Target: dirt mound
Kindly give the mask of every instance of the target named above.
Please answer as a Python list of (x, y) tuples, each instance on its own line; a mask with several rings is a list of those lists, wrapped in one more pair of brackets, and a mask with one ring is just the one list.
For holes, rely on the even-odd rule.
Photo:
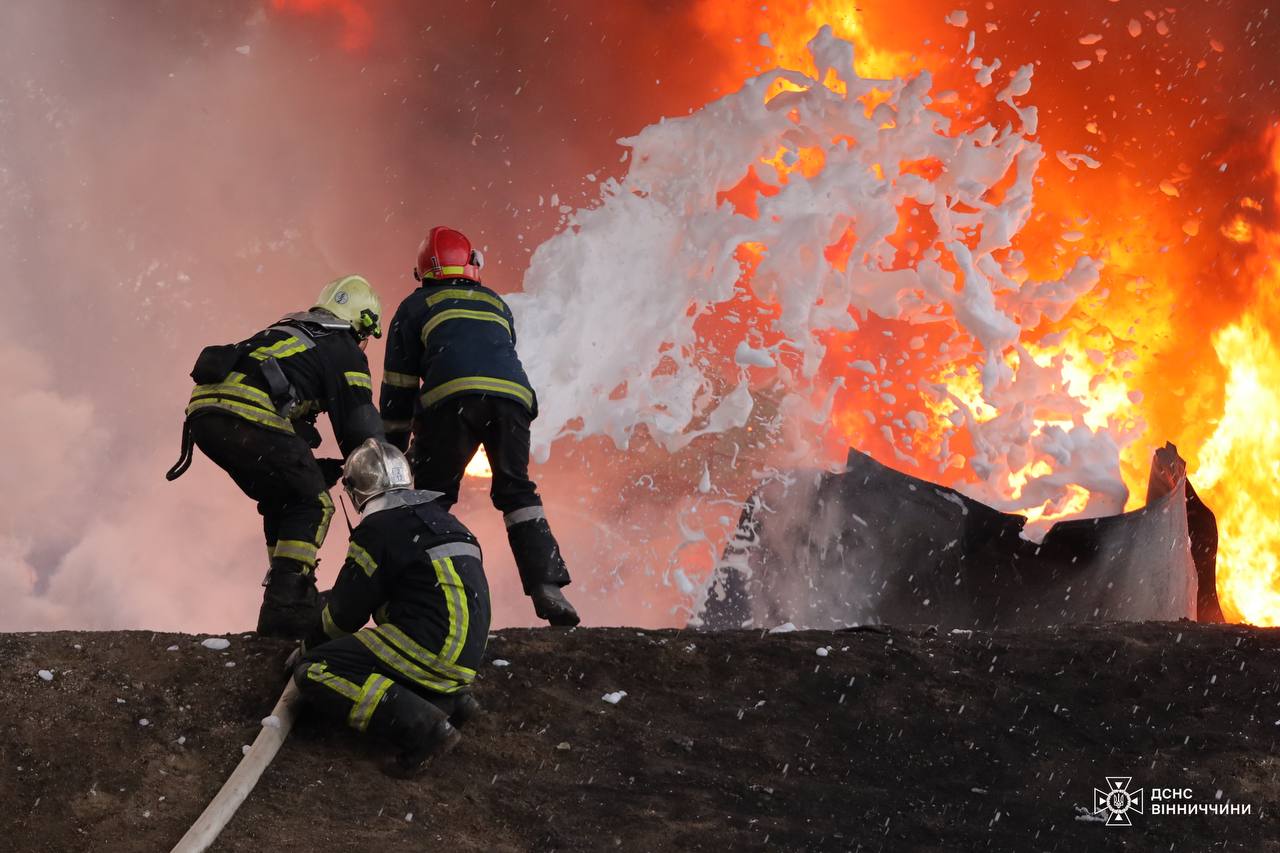
[[(224, 851), (619, 850), (1219, 850), (1280, 851), (1276, 814), (1280, 804), (1280, 631), (1151, 622), (995, 633), (889, 629), (763, 634), (629, 630), (505, 630), (493, 636), (477, 692), (488, 711), (436, 775), (414, 784), (392, 780), (379, 771), (384, 748), (305, 717), (214, 849)], [(0, 849), (19, 851), (157, 851), (175, 843), (230, 773), (281, 689), (286, 643), (233, 635), (225, 652), (204, 647), (196, 637), (166, 633), (64, 633), (0, 635), (0, 696), (6, 708), (0, 733)], [(1128, 810), (1129, 827), (1106, 826), (1092, 813), (1094, 788), (1108, 788), (1107, 777), (1132, 777), (1127, 790), (1144, 789), (1143, 812)], [(1176, 803), (1248, 814), (1152, 815), (1159, 787), (1188, 793)], [(627, 691), (615, 706), (601, 699), (613, 691)]]

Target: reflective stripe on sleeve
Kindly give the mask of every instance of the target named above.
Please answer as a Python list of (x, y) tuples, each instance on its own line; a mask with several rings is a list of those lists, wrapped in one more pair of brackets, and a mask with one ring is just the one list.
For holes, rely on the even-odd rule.
[(335, 505), (327, 491), (324, 491), (319, 494), (318, 499), (322, 507), (322, 517), (318, 527), (315, 542), (317, 548), (321, 546), (326, 538), (329, 527), (335, 511)]
[(504, 520), (506, 528), (510, 528), (521, 523), (533, 520), (546, 518), (544, 507), (540, 505), (536, 505), (514, 510), (504, 514)]
[(355, 371), (348, 371), (344, 373), (344, 377), (348, 385), (354, 387), (372, 390), (372, 381), (370, 376), (366, 373)]
[(327, 637), (331, 639), (337, 639), (348, 634), (338, 626), (337, 626), (332, 617), (330, 607), (327, 603), (322, 612), (322, 623), (323, 629)]
[(318, 549), (314, 543), (297, 540), (278, 540), (273, 551), (273, 556), (283, 558), (292, 559), (302, 563), (309, 567), (314, 567), (318, 560)]
[(384, 372), (383, 379), (383, 384), (391, 387), (417, 389), (420, 380), (416, 374), (401, 373), (389, 370)]
[(356, 563), (364, 572), (367, 576), (371, 577), (377, 569), (378, 564), (366, 550), (354, 542), (350, 542), (347, 554), (347, 559)]

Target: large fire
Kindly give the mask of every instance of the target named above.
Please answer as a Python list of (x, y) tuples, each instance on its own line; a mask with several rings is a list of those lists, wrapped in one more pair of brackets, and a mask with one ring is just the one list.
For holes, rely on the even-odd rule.
[[(1086, 158), (1059, 153), (1064, 170), (1045, 169), (1036, 197), (1037, 217), (1015, 243), (1032, 273), (1058, 273), (1066, 242), (1073, 252), (1086, 251), (1102, 262), (1102, 284), (1060, 321), (1039, 324), (1025, 353), (1009, 352), (1009, 359), (1030, 358), (1060, 374), (1062, 382), (1087, 405), (1084, 422), (1131, 439), (1121, 454), (1131, 509), (1141, 504), (1152, 447), (1169, 438), (1189, 460), (1190, 477), (1219, 519), (1218, 592), (1227, 618), (1267, 625), (1280, 624), (1280, 300), (1280, 234), (1264, 225), (1268, 206), (1246, 195), (1234, 202), (1211, 196), (1189, 201), (1191, 168), (1181, 164), (1114, 162), (1091, 174), (1089, 193), (1105, 192), (1106, 206), (1099, 211), (1076, 178), (1106, 162), (1107, 149), (1096, 121), (1084, 128), (1096, 141)], [(956, 54), (969, 60), (974, 30), (993, 32), (998, 24), (982, 25), (960, 12), (925, 21), (895, 5), (895, 24), (931, 34), (937, 52), (911, 55), (877, 46), (870, 21), (852, 0), (733, 5), (707, 1), (700, 8), (707, 31), (724, 36), (763, 30), (758, 45), (740, 40), (724, 84), (758, 66), (780, 65), (813, 72), (805, 46), (818, 26), (826, 24), (859, 47), (856, 68), (863, 77), (889, 77), (929, 68), (935, 75), (941, 104), (968, 102), (960, 121), (981, 120), (986, 99), (955, 78)], [(846, 444), (858, 446), (900, 469), (953, 486), (964, 480), (964, 447), (940, 466), (930, 464), (921, 447), (942, 447), (958, 399), (981, 420), (997, 415), (982, 400), (973, 367), (961, 358), (929, 378), (945, 385), (951, 398), (930, 405), (930, 418), (914, 420), (914, 454), (885, 441), (855, 380), (836, 396), (829, 449), (835, 459)], [(1216, 254), (1222, 268), (1239, 267), (1234, 299), (1226, 306), (1199, 285), (1196, 266)], [(1032, 520), (1066, 517), (1083, 509), (1089, 493), (1076, 487), (1070, 499), (1025, 509)], [(1040, 461), (1008, 474), (1004, 492), (1016, 500), (1029, 479), (1047, 472)], [(1254, 144), (1270, 151), (1274, 203), (1280, 204), (1280, 133)], [(1075, 68), (1106, 60), (1102, 36), (1082, 33), (1078, 43), (1087, 47)], [(1162, 36), (1168, 32), (1167, 9), (1125, 26), (1123, 38), (1139, 38), (1144, 22)], [(916, 334), (899, 363), (939, 344), (933, 337)], [(856, 352), (881, 330), (866, 324), (843, 343)], [(822, 166), (800, 158), (783, 179), (808, 178)], [(1049, 414), (1035, 418), (1038, 428), (1070, 427), (1071, 418)], [(857, 376), (840, 360), (823, 366), (832, 380)], [(1208, 152), (1188, 150), (1182, 163), (1204, 159)], [(1204, 44), (1207, 56), (1224, 51), (1220, 41)], [(1052, 100), (1056, 93), (1035, 90), (1038, 101)], [(1219, 228), (1203, 228), (1203, 221), (1221, 218)], [(1232, 164), (1224, 159), (1214, 164), (1225, 173)]]
[[(1035, 177), (1034, 215), (1018, 234), (1006, 265), (1013, 281), (1050, 281), (1064, 277), (1076, 257), (1096, 258), (1102, 279), (1065, 316), (1040, 318), (1000, 358), (1007, 369), (1032, 370), (1079, 403), (1074, 410), (1036, 411), (1031, 419), (1037, 437), (1064, 435), (1077, 426), (1114, 436), (1131, 509), (1141, 504), (1152, 450), (1172, 440), (1187, 459), (1191, 480), (1219, 519), (1218, 592), (1228, 619), (1280, 625), (1280, 300), (1280, 232), (1274, 225), (1280, 190), (1280, 132), (1223, 146), (1208, 142), (1213, 105), (1181, 99), (1183, 131), (1149, 139), (1117, 116), (1150, 116), (1152, 92), (1173, 92), (1180, 83), (1141, 55), (1161, 56), (1178, 34), (1197, 51), (1177, 67), (1184, 78), (1213, 73), (1231, 47), (1194, 20), (1195, 9), (1131, 10), (1115, 1), (1077, 32), (1055, 29), (1043, 56), (1009, 56), (1040, 13), (1016, 3), (1017, 21), (1001, 21), (990, 2), (950, 10), (931, 0), (864, 9), (854, 0), (772, 0), (768, 3), (700, 0), (693, 18), (721, 53), (720, 90), (735, 91), (750, 76), (775, 65), (814, 74), (807, 43), (824, 24), (857, 47), (855, 70), (865, 78), (886, 79), (932, 73), (934, 108), (949, 117), (957, 134), (995, 120), (996, 92), (1008, 85), (1021, 62), (1038, 66), (1029, 102), (1039, 105), (1048, 118), (1028, 130), (1048, 154)], [(995, 427), (1004, 414), (983, 398), (978, 356), (952, 324), (910, 325), (869, 315), (857, 317), (857, 331), (830, 333), (815, 384), (815, 402), (831, 400), (825, 433), (812, 452), (826, 462), (838, 462), (851, 444), (910, 474), (957, 487), (972, 481), (975, 449), (955, 426), (963, 421)], [(1040, 524), (1082, 512), (1096, 495), (1078, 486), (1041, 501), (1035, 485), (1052, 470), (1043, 459), (1012, 460), (995, 485), (1002, 498)], [(754, 199), (792, 181), (811, 180), (825, 169), (821, 150), (799, 145), (760, 157), (759, 175), (777, 175), (774, 186), (753, 174), (723, 198), (741, 213), (756, 216)], [(367, 40), (367, 11), (355, 0), (272, 0), (276, 10), (338, 12), (345, 23), (344, 43), (349, 50)], [(911, 265), (930, 246), (929, 222), (920, 210), (901, 210), (892, 266)], [(745, 244), (738, 253), (745, 272), (734, 310), (776, 316), (778, 305), (751, 293), (751, 273), (769, 247)], [(825, 259), (838, 269), (848, 262), (855, 235), (847, 233), (825, 248)], [(924, 160), (897, 165), (898, 175), (936, 180), (938, 163)], [(1054, 119), (1055, 110), (1083, 117), (1072, 127)], [(870, 117), (880, 96), (873, 90), (863, 101)], [(765, 96), (773, 99), (791, 87), (780, 80)], [(828, 74), (824, 84), (841, 93), (843, 84)]]

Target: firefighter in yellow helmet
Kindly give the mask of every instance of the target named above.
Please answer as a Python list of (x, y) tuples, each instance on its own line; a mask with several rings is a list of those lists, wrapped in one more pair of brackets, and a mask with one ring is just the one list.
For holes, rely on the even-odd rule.
[(319, 412), (327, 412), (343, 456), (369, 438), (383, 436), (382, 422), (373, 402), (368, 362), (363, 350), (368, 338), (381, 336), (381, 303), (367, 280), (355, 274), (330, 281), (309, 311), (291, 314), (239, 343), (204, 348), (191, 374), (196, 384), (186, 410), (182, 457), (166, 477), (176, 480), (190, 464), (193, 444), (227, 473), (247, 496), (255, 500), (262, 519), (270, 566), (256, 629), (263, 635), (300, 639), (317, 616), (319, 604), (314, 572), (335, 506), (327, 491), (340, 477), (341, 460), (317, 460), (311, 451), (321, 443), (314, 423)]

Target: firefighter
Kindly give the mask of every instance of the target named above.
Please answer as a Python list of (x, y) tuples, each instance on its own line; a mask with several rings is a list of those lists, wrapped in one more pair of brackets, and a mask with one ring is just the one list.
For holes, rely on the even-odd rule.
[(334, 509), (328, 490), (341, 474), (341, 460), (317, 460), (311, 451), (322, 441), (314, 423), (319, 411), (327, 412), (340, 448), (345, 455), (371, 437), (382, 437), (381, 421), (372, 400), (372, 384), (364, 348), (369, 336), (380, 337), (380, 300), (364, 277), (349, 275), (327, 284), (309, 311), (290, 315), (241, 343), (203, 349), (191, 376), (197, 382), (186, 410), (182, 458), (166, 476), (173, 481), (189, 467), (193, 445), (226, 471), (245, 494), (256, 501), (262, 519), (270, 566), (257, 625), (260, 635), (300, 639), (320, 608), (314, 573)]
[(531, 597), (538, 617), (560, 627), (577, 625), (580, 617), (560, 589), (571, 581), (533, 481), (529, 477), (530, 425), (537, 412), (536, 397), (517, 354), (514, 316), (500, 296), (480, 283), (481, 258), (461, 232), (445, 227), (433, 227), (419, 248), (414, 277), (422, 284), (401, 303), (389, 328), (380, 406), (387, 439), (404, 451), (414, 439), (410, 454), (416, 488), (443, 492), (442, 503), (447, 509), (456, 502), (465, 467), (482, 444), (492, 469), (491, 500), (503, 517), (525, 594)]
[[(412, 477), (406, 456), (386, 441), (370, 438), (350, 455), (343, 470), (342, 485), (363, 517), (351, 534), (348, 556), (307, 637), (293, 676), (301, 694), (326, 715), (344, 719), (351, 728), (385, 737), (400, 749), (390, 772), (409, 777), (420, 771), (431, 757), (451, 750), (461, 739), (457, 729), (480, 708), (468, 691), (486, 648), (490, 614), (489, 594), (478, 543), (471, 534), (438, 500), (440, 493), (410, 490)], [(363, 627), (372, 615), (377, 627)]]

